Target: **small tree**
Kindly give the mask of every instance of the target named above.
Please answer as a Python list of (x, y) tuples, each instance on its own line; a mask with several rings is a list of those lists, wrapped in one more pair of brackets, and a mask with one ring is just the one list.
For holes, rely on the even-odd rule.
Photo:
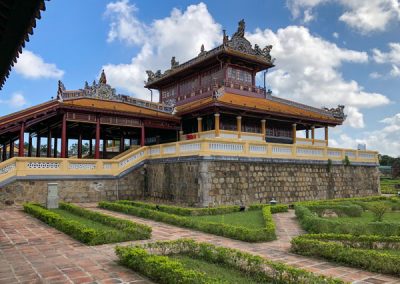
[(400, 176), (400, 158), (397, 158), (393, 161), (392, 166), (392, 178), (399, 178)]
[(350, 166), (351, 163), (348, 156), (346, 155), (342, 162), (343, 162), (344, 166)]
[(384, 214), (388, 211), (389, 207), (382, 203), (376, 203), (378, 204), (371, 205), (369, 209), (374, 215), (374, 221), (381, 222), (383, 219)]

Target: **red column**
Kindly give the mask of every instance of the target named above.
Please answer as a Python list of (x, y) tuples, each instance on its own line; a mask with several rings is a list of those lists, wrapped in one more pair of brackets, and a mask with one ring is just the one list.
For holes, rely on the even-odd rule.
[(14, 156), (14, 142), (11, 138), (10, 143), (10, 149), (9, 158), (15, 157)]
[(52, 142), (51, 144), (52, 138), (52, 134), (50, 129), (48, 130), (47, 143), (47, 157), (50, 158), (51, 156)]
[(62, 125), (61, 142), (61, 158), (66, 158), (67, 140), (67, 124), (66, 115), (64, 112), (62, 120)]
[(142, 126), (141, 131), (141, 140), (140, 145), (143, 147), (145, 144), (145, 130), (144, 126)]
[(30, 133), (29, 132), (28, 147), (28, 157), (31, 157), (32, 155), (32, 137)]
[(41, 147), (40, 141), (41, 143), (40, 139), (41, 139), (38, 133), (36, 139), (36, 157), (40, 157), (40, 145)]
[(58, 138), (56, 137), (54, 137), (54, 150), (53, 154), (54, 158), (57, 158), (58, 151), (57, 147), (58, 149)]
[(2, 159), (3, 161), (7, 160), (7, 145), (5, 144), (3, 144), (3, 148)]
[(125, 140), (123, 136), (121, 136), (120, 139), (120, 153), (122, 153), (125, 149)]
[(20, 130), (19, 139), (19, 149), (18, 156), (20, 157), (24, 157), (24, 136), (25, 128), (25, 124), (26, 123), (22, 122)]
[(95, 151), (95, 159), (99, 159), (100, 157), (100, 118), (98, 115), (96, 123), (96, 134)]
[(80, 132), (78, 139), (78, 157), (79, 159), (82, 158), (82, 135)]

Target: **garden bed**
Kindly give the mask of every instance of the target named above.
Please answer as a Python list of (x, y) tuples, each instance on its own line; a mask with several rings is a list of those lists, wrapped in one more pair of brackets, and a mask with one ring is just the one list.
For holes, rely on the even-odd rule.
[[(249, 242), (257, 242), (268, 241), (276, 239), (275, 230), (275, 225), (272, 218), (272, 212), (278, 212), (287, 211), (288, 207), (285, 205), (274, 206), (264, 205), (259, 205), (251, 206), (248, 211), (241, 212), (240, 206), (228, 206), (209, 208), (187, 208), (175, 206), (159, 205), (141, 202), (123, 201), (117, 202), (100, 202), (99, 207), (110, 210), (167, 223), (173, 225), (197, 230), (217, 235)], [(249, 224), (243, 225), (244, 221)], [(175, 214), (169, 213), (174, 211)]]
[(151, 235), (151, 228), (145, 225), (139, 224), (126, 220), (116, 218), (96, 212), (91, 211), (72, 204), (64, 203), (60, 203), (60, 209), (47, 209), (37, 204), (29, 203), (24, 204), (24, 211), (51, 226), (63, 232), (80, 241), (89, 245), (94, 245), (127, 241), (132, 240), (150, 239)]
[(291, 242), (292, 246), (291, 248), (292, 252), (306, 256), (318, 257), (322, 257), (328, 260), (375, 272), (391, 274), (398, 276), (400, 275), (400, 237), (396, 236), (395, 237), (369, 236), (358, 236), (338, 234), (313, 234), (311, 235), (305, 235), (294, 238)]
[(400, 179), (385, 178), (381, 178), (380, 181), (381, 189), (381, 193), (386, 194), (398, 194), (396, 193), (400, 192), (400, 188), (397, 188), (395, 187), (398, 186), (400, 187)]
[[(303, 202), (295, 204), (295, 212), (303, 229), (311, 233), (330, 233), (360, 235), (378, 235), (387, 236), (400, 235), (400, 199), (396, 197), (372, 197), (367, 198), (361, 198), (334, 200), (313, 202)], [(376, 208), (387, 207), (387, 212), (382, 215), (382, 220), (376, 220)], [(329, 218), (321, 216), (327, 211), (333, 212), (338, 216), (335, 218)]]
[(311, 273), (276, 262), (267, 260), (260, 257), (229, 248), (219, 247), (206, 243), (198, 243), (192, 240), (181, 240), (152, 243), (140, 246), (126, 247), (116, 246), (116, 252), (122, 264), (148, 277), (157, 283), (167, 284), (184, 283), (190, 283), (194, 284), (201, 283), (252, 283), (301, 284), (312, 283), (317, 284), (321, 283), (328, 284), (344, 283), (343, 281), (321, 276), (317, 276)]

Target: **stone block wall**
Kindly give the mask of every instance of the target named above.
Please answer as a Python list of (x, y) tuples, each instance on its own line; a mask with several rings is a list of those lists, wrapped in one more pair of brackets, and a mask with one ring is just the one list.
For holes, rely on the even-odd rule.
[(29, 201), (45, 204), (47, 196), (47, 182), (55, 182), (59, 183), (59, 193), (60, 201), (75, 202), (97, 202), (103, 200), (132, 199), (140, 199), (158, 202), (179, 204), (191, 206), (212, 206), (224, 204), (238, 204), (267, 203), (273, 198), (282, 203), (286, 203), (305, 200), (340, 198), (376, 195), (380, 195), (379, 172), (375, 165), (356, 165), (344, 166), (340, 164), (334, 164), (328, 169), (328, 165), (317, 161), (312, 161), (242, 160), (232, 160), (232, 158), (209, 158), (189, 157), (184, 159), (171, 159), (153, 160), (138, 168), (131, 170), (120, 177), (94, 178), (87, 177), (86, 179), (70, 177), (66, 179), (49, 180), (44, 178), (18, 180), (0, 188), (0, 206), (9, 201), (19, 204)]

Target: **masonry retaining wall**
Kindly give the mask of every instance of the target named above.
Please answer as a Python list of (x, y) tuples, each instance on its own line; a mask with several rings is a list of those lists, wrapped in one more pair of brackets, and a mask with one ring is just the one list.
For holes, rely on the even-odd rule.
[(347, 166), (340, 164), (334, 164), (328, 168), (327, 162), (313, 161), (230, 158), (226, 157), (189, 157), (181, 158), (153, 160), (132, 169), (117, 177), (87, 177), (83, 179), (79, 177), (52, 177), (41, 177), (18, 179), (0, 189), (0, 204), (11, 203), (19, 204), (28, 201), (32, 201), (45, 204), (47, 196), (47, 182), (55, 182), (59, 183), (59, 194), (60, 200), (70, 202), (97, 202), (101, 200), (134, 199), (143, 199), (157, 202), (172, 203), (194, 206), (204, 206), (226, 204), (248, 204), (261, 202), (266, 203), (273, 197), (281, 203), (286, 203), (304, 200), (339, 198), (376, 195), (380, 194), (379, 177), (379, 172), (376, 165), (370, 164), (354, 164)]

